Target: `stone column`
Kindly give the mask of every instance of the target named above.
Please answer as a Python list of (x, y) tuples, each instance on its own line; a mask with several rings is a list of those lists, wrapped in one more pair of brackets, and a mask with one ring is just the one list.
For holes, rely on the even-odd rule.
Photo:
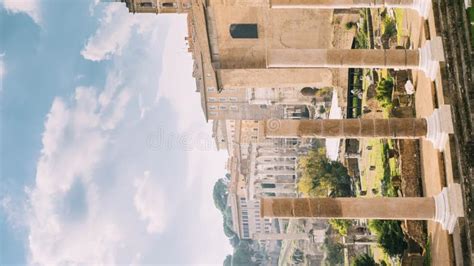
[(327, 9), (339, 9), (362, 8), (404, 8), (416, 10), (422, 17), (426, 18), (428, 17), (431, 5), (431, 0), (270, 0), (270, 4), (272, 8), (284, 8)]
[(382, 68), (405, 69), (417, 69), (422, 71), (433, 80), (435, 79), (439, 69), (439, 62), (444, 60), (444, 53), (442, 45), (442, 41), (440, 37), (436, 37), (430, 41), (426, 41), (423, 47), (417, 50), (391, 49), (380, 49), (376, 50), (366, 49), (270, 49), (268, 52), (267, 67), (270, 68)]
[(445, 189), (438, 195), (434, 197), (428, 197), (384, 198), (380, 197), (372, 198), (261, 198), (261, 216), (267, 218), (312, 218), (329, 219), (333, 218), (342, 219), (373, 219), (396, 220), (434, 220), (440, 223), (444, 229), (452, 233), (456, 224), (458, 218), (464, 216), (461, 188), (459, 184), (454, 184)]
[(280, 138), (289, 137), (312, 138), (386, 138), (403, 139), (418, 138), (426, 136), (427, 132), (427, 123), (426, 119), (418, 118), (392, 118), (388, 119), (329, 119), (307, 120), (269, 120), (266, 124), (265, 132), (267, 137)]
[(400, 118), (378, 119), (330, 119), (308, 120), (270, 120), (265, 123), (265, 136), (272, 138), (286, 138), (290, 137), (309, 138), (379, 138), (406, 139), (425, 138), (431, 141), (436, 149), (443, 150), (449, 138), (449, 134), (454, 133), (453, 128), (450, 105), (444, 105), (435, 110), (432, 115), (427, 118)]

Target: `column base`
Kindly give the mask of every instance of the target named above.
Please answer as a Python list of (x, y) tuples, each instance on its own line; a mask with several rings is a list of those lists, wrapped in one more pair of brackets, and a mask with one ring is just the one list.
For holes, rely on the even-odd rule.
[(464, 210), (463, 205), (462, 192), (460, 184), (453, 184), (448, 187), (443, 188), (441, 193), (434, 197), (435, 201), (435, 221), (441, 224), (443, 229), (448, 231), (451, 235), (452, 234), (457, 223), (457, 219), (464, 216)]
[(427, 122), (427, 134), (426, 139), (432, 142), (433, 146), (441, 151), (444, 151), (445, 146), (449, 139), (449, 134), (454, 134), (453, 123), (451, 113), (451, 109), (450, 105), (443, 105), (436, 109), (435, 109), (431, 115), (426, 118)]
[(433, 82), (435, 79), (440, 67), (439, 63), (445, 61), (444, 55), (444, 51), (441, 37), (437, 36), (430, 40), (426, 41), (423, 47), (419, 48), (420, 57), (419, 64), (419, 69), (423, 71), (427, 77), (429, 77)]

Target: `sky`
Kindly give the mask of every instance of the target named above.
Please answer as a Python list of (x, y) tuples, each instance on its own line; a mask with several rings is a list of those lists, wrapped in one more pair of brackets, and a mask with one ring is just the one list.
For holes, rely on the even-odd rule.
[(36, 264), (40, 265), (101, 264), (221, 264), (232, 249), (222, 230), (222, 216), (213, 204), (212, 189), (215, 181), (225, 175), (226, 153), (216, 151), (211, 135), (212, 124), (206, 124), (192, 75), (192, 61), (184, 39), (187, 33), (185, 15), (130, 14), (122, 3), (100, 3), (96, 0), (0, 0), (0, 146), (0, 265)]

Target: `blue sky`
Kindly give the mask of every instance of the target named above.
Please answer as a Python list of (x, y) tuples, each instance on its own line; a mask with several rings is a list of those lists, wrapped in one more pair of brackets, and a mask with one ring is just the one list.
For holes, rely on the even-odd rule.
[(222, 218), (212, 203), (212, 185), (225, 174), (226, 154), (215, 151), (211, 137), (211, 125), (205, 123), (192, 76), (192, 59), (185, 46), (186, 20), (184, 15), (131, 15), (121, 3), (98, 4), (93, 0), (74, 1), (2, 0), (0, 9), (1, 147), (0, 214), (0, 264), (36, 264), (49, 265), (83, 263), (134, 264), (221, 264), (231, 248), (222, 230)]

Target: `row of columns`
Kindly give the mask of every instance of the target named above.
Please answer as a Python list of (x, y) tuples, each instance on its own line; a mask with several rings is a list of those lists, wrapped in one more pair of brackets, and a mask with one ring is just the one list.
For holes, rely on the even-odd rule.
[[(295, 218), (379, 219), (396, 220), (433, 220), (438, 222), (452, 234), (458, 218), (463, 216), (462, 192), (459, 184), (453, 184), (434, 197), (409, 198), (405, 197), (397, 198), (263, 198), (261, 204), (262, 217)], [(423, 118), (357, 119), (299, 120), (271, 120), (266, 122), (265, 131), (266, 137), (281, 138), (295, 137), (306, 138), (346, 137), (353, 138), (389, 138), (402, 139), (423, 138), (431, 141), (436, 149), (443, 150), (453, 130), (450, 106), (444, 105), (434, 111), (431, 116)], [(444, 54), (441, 37), (435, 37), (416, 50), (378, 50), (356, 49), (269, 49), (267, 56), (267, 69), (291, 69), (295, 71), (320, 68), (383, 68), (420, 70), (433, 81), (437, 76), (440, 62), (444, 61)], [(432, 0), (270, 0), (270, 7), (275, 8), (316, 8), (327, 9), (350, 8), (377, 8), (386, 7), (415, 9), (424, 18), (428, 17)], [(320, 76), (317, 82), (323, 82)]]
[[(463, 217), (462, 191), (459, 184), (454, 184), (445, 189), (436, 197), (420, 198), (308, 198), (301, 199), (287, 198), (263, 198), (261, 204), (261, 213), (263, 217), (300, 218), (380, 219), (392, 220), (433, 220), (439, 222), (443, 228), (452, 233), (459, 217)], [(434, 111), (432, 115), (426, 118), (357, 119), (296, 120), (270, 120), (265, 123), (265, 136), (272, 138), (324, 138), (329, 137), (342, 138), (346, 137), (355, 138), (383, 138), (406, 139), (422, 138), (431, 141), (436, 149), (443, 150), (449, 139), (449, 134), (454, 133), (453, 128), (450, 105), (444, 105)]]
[(441, 37), (436, 37), (431, 40), (426, 41), (422, 47), (418, 49), (298, 49), (268, 49), (267, 54), (267, 64), (265, 69), (218, 69), (217, 73), (221, 86), (230, 88), (267, 87), (303, 87), (308, 86), (325, 87), (332, 86), (331, 71), (327, 68), (372, 68), (395, 69), (411, 69), (421, 71), (434, 82), (440, 67), (440, 63), (445, 60)]
[[(261, 212), (264, 217), (299, 218), (328, 218), (361, 219), (435, 220), (452, 234), (458, 217), (463, 216), (461, 187), (457, 184), (443, 190), (438, 196), (427, 198), (336, 198), (276, 199), (268, 198), (262, 199)], [(265, 128), (267, 137), (299, 137), (303, 138), (332, 137), (367, 138), (425, 138), (431, 141), (436, 148), (443, 150), (449, 136), (453, 131), (450, 106), (441, 106), (428, 118), (359, 119), (303, 120), (299, 121), (283, 120), (268, 121)], [(435, 80), (439, 67), (439, 62), (444, 61), (441, 39), (438, 37), (425, 43), (423, 47), (417, 50), (369, 50), (359, 49), (355, 50), (299, 49), (273, 49), (268, 52), (268, 68), (386, 68), (403, 69), (415, 69), (423, 71), (431, 80)], [(322, 0), (272, 0), (272, 7), (327, 8), (374, 7), (403, 7), (397, 4), (413, 7), (419, 6), (420, 1), (362, 1), (342, 0), (338, 1)], [(428, 9), (421, 13), (426, 14)]]
[[(438, 196), (426, 198), (314, 198), (297, 199), (287, 198), (263, 198), (261, 204), (261, 214), (265, 217), (294, 218), (327, 218), (354, 219), (419, 220), (433, 220), (441, 223), (442, 227), (452, 233), (459, 217), (463, 217), (462, 192), (459, 184), (454, 184), (444, 189)], [(426, 139), (432, 142), (435, 148), (443, 150), (449, 139), (449, 134), (454, 133), (453, 128), (450, 105), (444, 105), (434, 111), (432, 115), (426, 118), (357, 119), (296, 120), (270, 120), (265, 123), (265, 136), (272, 138), (324, 138), (328, 137), (343, 138), (347, 137), (354, 138), (377, 138), (410, 139), (419, 138)]]

